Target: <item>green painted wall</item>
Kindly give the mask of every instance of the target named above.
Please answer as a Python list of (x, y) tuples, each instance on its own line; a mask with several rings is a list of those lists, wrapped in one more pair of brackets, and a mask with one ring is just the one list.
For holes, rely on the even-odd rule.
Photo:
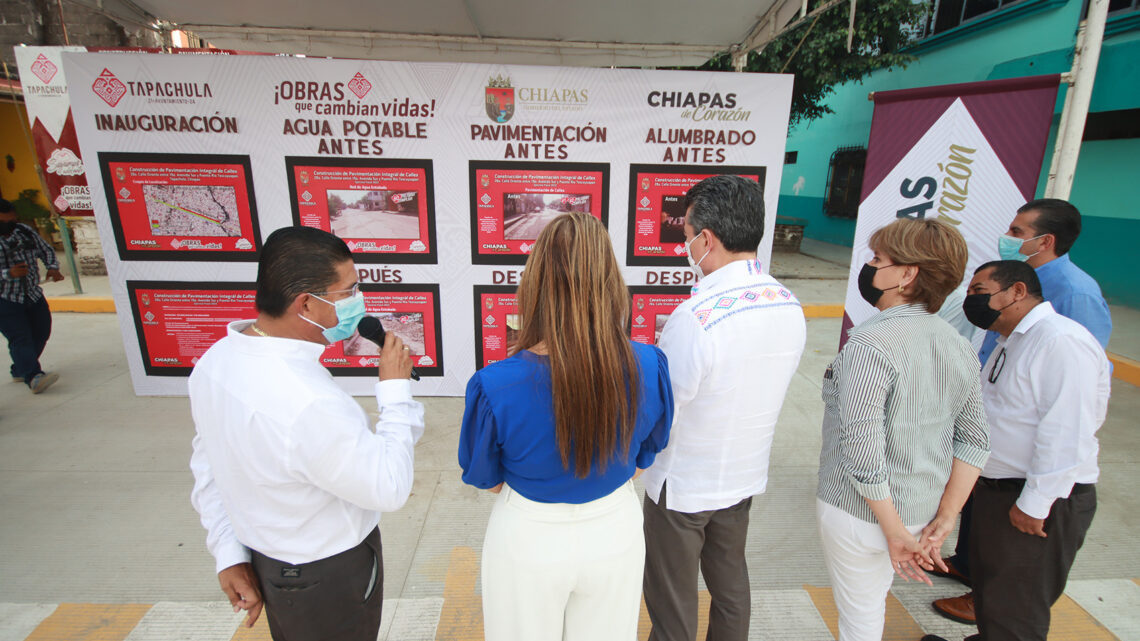
[[(801, 124), (790, 131), (786, 150), (798, 152), (797, 163), (784, 167), (778, 213), (808, 219), (805, 236), (822, 241), (851, 246), (856, 221), (827, 217), (821, 212), (830, 156), (838, 147), (867, 144), (873, 107), (867, 92), (1065, 72), (1070, 69), (1073, 44), (1083, 5), (1082, 0), (1031, 0), (924, 41), (911, 50), (920, 59), (906, 68), (872, 74), (862, 82), (840, 86), (827, 102), (836, 113), (809, 123)], [(1140, 307), (1140, 270), (1122, 268), (1122, 251), (1099, 251), (1099, 247), (1123, 249), (1124, 238), (1136, 238), (1140, 230), (1140, 206), (1127, 204), (1126, 190), (1134, 183), (1140, 152), (1140, 139), (1085, 142), (1082, 149), (1070, 200), (1082, 210), (1084, 231), (1073, 252), (1074, 259), (1100, 283), (1110, 301)], [(1140, 109), (1140, 15), (1111, 19), (1102, 51), (1090, 111)], [(1059, 90), (1053, 127), (1049, 136), (1037, 194), (1043, 194), (1065, 90)]]

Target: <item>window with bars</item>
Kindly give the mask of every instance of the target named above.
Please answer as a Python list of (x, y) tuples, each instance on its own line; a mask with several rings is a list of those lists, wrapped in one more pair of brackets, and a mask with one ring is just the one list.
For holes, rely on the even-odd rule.
[[(1132, 11), (1140, 10), (1140, 0), (1109, 0), (1108, 7), (1108, 12), (1111, 17), (1114, 14), (1121, 14)], [(1087, 15), (1089, 2), (1086, 2), (1085, 15)]]
[(865, 147), (840, 147), (831, 155), (824, 201), (824, 213), (829, 216), (853, 219), (857, 217), (867, 152)]
[(954, 28), (962, 24), (987, 15), (1009, 6), (1023, 2), (1028, 0), (932, 0), (929, 4), (929, 9), (924, 31), (922, 37), (932, 36)]

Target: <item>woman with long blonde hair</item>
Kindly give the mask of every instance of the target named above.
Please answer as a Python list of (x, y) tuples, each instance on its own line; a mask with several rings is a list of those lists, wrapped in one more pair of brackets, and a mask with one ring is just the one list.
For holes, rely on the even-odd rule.
[(540, 235), (527, 262), (517, 294), (521, 329), (512, 357), (479, 370), (468, 382), (458, 456), (465, 483), (498, 493), (483, 545), (482, 586), (485, 630), (487, 641), (631, 640), (636, 637), (644, 556), (641, 509), (631, 481), (666, 444), (674, 407), (665, 356), (656, 347), (632, 343), (625, 332), (630, 310), (629, 296), (604, 225), (589, 214), (571, 213), (556, 217)]

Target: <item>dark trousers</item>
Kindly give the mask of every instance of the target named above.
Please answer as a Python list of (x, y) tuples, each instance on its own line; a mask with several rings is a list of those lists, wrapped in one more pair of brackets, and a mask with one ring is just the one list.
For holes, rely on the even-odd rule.
[(42, 371), (39, 360), (51, 333), (52, 319), (49, 307), (45, 297), (35, 302), (21, 303), (0, 299), (0, 331), (7, 339), (9, 352), (12, 360), (11, 373), (12, 377), (20, 377), (30, 384), (31, 379)]
[(659, 505), (645, 496), (643, 507), (646, 554), (643, 593), (652, 626), (649, 641), (694, 641), (696, 637), (698, 613), (697, 574), (699, 568), (711, 595), (707, 641), (745, 641), (748, 637), (751, 600), (745, 550), (751, 498), (724, 509), (690, 513), (677, 512), (666, 507), (667, 488), (662, 488)]
[(947, 560), (962, 574), (968, 578), (970, 577), (970, 565), (969, 544), (972, 519), (973, 495), (971, 494), (965, 502), (961, 511), (958, 536), (954, 555)]
[(1095, 485), (1076, 485), (1069, 498), (1055, 500), (1045, 524), (1046, 538), (1025, 534), (1014, 528), (1008, 515), (1020, 494), (1023, 481), (1008, 479), (995, 481), (983, 478), (979, 480), (974, 493), (973, 521), (970, 542), (977, 621), (982, 641), (1046, 641), (1050, 623), (1050, 609), (1063, 593), (1069, 572), (1097, 510)]
[(331, 557), (300, 565), (291, 565), (252, 551), (252, 566), (258, 578), (273, 641), (376, 641), (380, 627), (383, 586), (383, 567), (379, 529), (375, 529), (359, 545)]

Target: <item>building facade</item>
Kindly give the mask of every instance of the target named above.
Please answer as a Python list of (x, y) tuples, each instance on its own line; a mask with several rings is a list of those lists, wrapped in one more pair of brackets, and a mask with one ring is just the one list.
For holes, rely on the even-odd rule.
[[(858, 83), (842, 84), (826, 102), (835, 113), (798, 125), (789, 132), (787, 165), (784, 170), (779, 203), (780, 214), (808, 220), (804, 237), (851, 246), (855, 228), (855, 211), (873, 110), (868, 92), (1069, 72), (1079, 24), (1088, 8), (1085, 0), (930, 0), (931, 18), (907, 51), (918, 59), (903, 69), (875, 72)], [(1140, 169), (1140, 0), (1112, 0), (1080, 155), (1070, 199), (1083, 213), (1082, 237), (1072, 251), (1073, 260), (1097, 279), (1110, 303), (1140, 307), (1140, 271), (1124, 262), (1140, 233), (1140, 206), (1132, 194)], [(1067, 85), (1061, 85), (1036, 195), (1043, 196)]]

